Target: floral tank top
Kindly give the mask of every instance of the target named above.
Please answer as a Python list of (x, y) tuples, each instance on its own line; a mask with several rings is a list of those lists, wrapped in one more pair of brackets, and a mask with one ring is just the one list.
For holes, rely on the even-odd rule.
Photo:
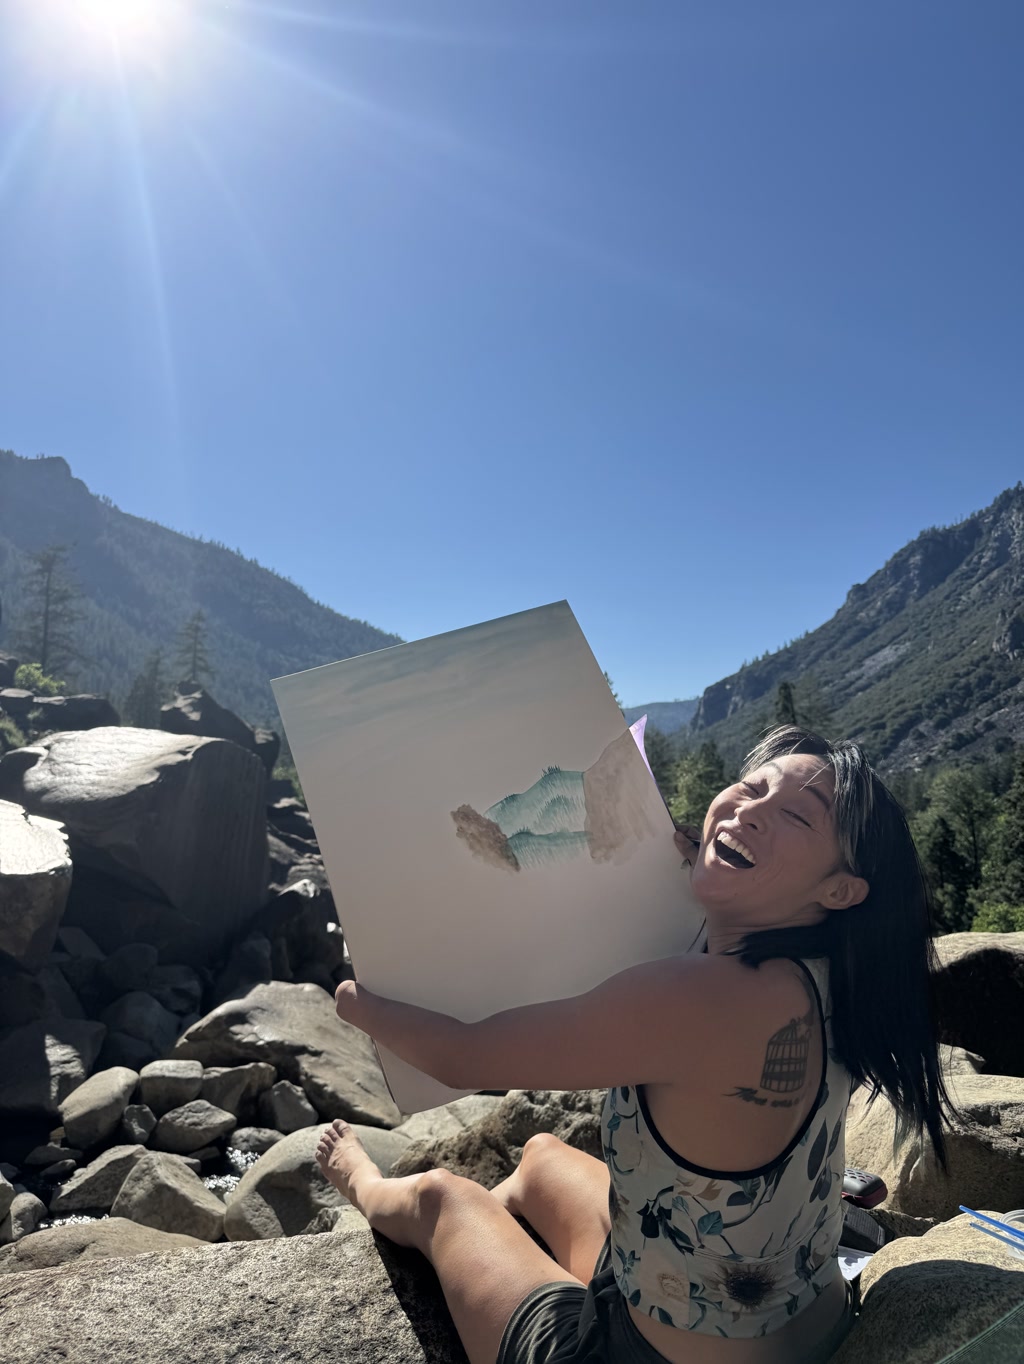
[[(618, 1288), (632, 1306), (663, 1323), (686, 1330), (728, 1337), (761, 1337), (777, 1331), (814, 1301), (840, 1271), (837, 1254), (843, 1223), (841, 1196), (845, 1161), (845, 1120), (853, 1085), (833, 1046), (827, 958), (796, 961), (805, 974), (824, 1028), (823, 1066), (816, 1100), (801, 1129), (777, 1159), (755, 1170), (728, 1172), (696, 1166), (671, 1149), (654, 1126), (641, 1086), (610, 1089), (602, 1113), (603, 1151), (610, 1174), (611, 1263)], [(800, 1067), (799, 1048), (808, 1048), (807, 1028), (796, 1022), (771, 1039), (760, 1090), (751, 1095), (753, 1103), (770, 1103), (770, 1091), (785, 1092), (787, 1075)]]

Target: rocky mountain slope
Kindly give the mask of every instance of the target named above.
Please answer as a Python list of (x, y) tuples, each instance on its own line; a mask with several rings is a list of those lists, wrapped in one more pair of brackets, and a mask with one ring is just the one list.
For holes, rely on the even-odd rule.
[(84, 656), (73, 677), (77, 689), (123, 697), (150, 652), (161, 647), (171, 663), (177, 633), (190, 614), (201, 608), (208, 619), (210, 659), (216, 671), (216, 691), (222, 703), (254, 722), (273, 721), (277, 714), (268, 679), (400, 642), (398, 637), (342, 615), (312, 600), (295, 584), (224, 546), (190, 537), (123, 512), (106, 499), (94, 495), (61, 458), (26, 459), (0, 449), (0, 600), (4, 604), (0, 646), (14, 650), (11, 627), (27, 562), (25, 553), (57, 542), (71, 546), (69, 564), (82, 591), (79, 637)]
[(865, 583), (853, 585), (837, 614), (816, 630), (708, 687), (699, 701), (688, 738), (698, 741), (713, 738), (732, 761), (774, 716), (773, 701), (779, 682), (808, 683), (831, 712), (831, 732), (862, 741), (873, 760), (889, 770), (913, 767), (960, 752), (969, 757), (1024, 743), (1024, 483), (1000, 493), (990, 506), (949, 527), (928, 529), (899, 551)]

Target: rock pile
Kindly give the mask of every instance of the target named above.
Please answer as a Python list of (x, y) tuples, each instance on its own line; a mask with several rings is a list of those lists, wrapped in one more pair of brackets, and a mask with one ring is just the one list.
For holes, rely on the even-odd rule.
[[(76, 1363), (138, 1354), (179, 1359), (218, 1357), (228, 1330), (240, 1357), (271, 1360), (283, 1338), (308, 1360), (463, 1360), (442, 1299), (421, 1260), (376, 1238), (319, 1172), (313, 1154), (325, 1122), (347, 1117), (382, 1170), (399, 1175), (443, 1165), (490, 1188), (514, 1169), (526, 1139), (543, 1130), (599, 1156), (601, 1093), (478, 1095), (403, 1121), (386, 1088), (370, 1041), (336, 1017), (332, 991), (352, 972), (309, 817), (290, 789), (267, 781), (273, 745), (194, 687), (165, 710), (161, 732), (102, 726), (57, 732), (0, 758), (0, 1307), (12, 1360), (57, 1358), (70, 1332), (76, 1340)], [(879, 1172), (891, 1191), (877, 1218), (896, 1239), (875, 1257), (865, 1278), (865, 1325), (836, 1364), (932, 1359), (927, 1351), (1024, 1300), (1023, 1264), (965, 1228), (957, 1204), (1001, 1211), (1024, 1206), (1024, 1053), (1014, 1021), (1024, 1015), (1024, 934), (962, 934), (938, 941), (945, 1070), (965, 1118), (949, 1135), (952, 1177), (942, 1177), (926, 1144), (892, 1155), (893, 1114), (886, 1101), (854, 1096), (847, 1129), (847, 1162)], [(922, 1310), (906, 1314), (909, 1291)]]

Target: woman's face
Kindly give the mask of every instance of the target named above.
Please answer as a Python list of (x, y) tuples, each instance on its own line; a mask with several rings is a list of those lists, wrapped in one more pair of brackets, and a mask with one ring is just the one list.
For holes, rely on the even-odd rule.
[(767, 763), (719, 794), (711, 804), (705, 820), (701, 847), (692, 870), (691, 884), (697, 899), (709, 914), (751, 931), (769, 927), (814, 923), (821, 919), (825, 909), (846, 907), (865, 897), (845, 885), (856, 880), (844, 871), (833, 815), (833, 774), (829, 763), (811, 755), (785, 755)]

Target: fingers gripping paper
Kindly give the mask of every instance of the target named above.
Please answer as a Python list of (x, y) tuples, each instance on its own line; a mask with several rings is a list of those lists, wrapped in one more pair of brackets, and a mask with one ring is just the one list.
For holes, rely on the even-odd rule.
[[(567, 602), (561, 602), (433, 638), (350, 659), (277, 680), (272, 685), (314, 825), (357, 978), (372, 991), (473, 1022), (505, 1008), (578, 995), (632, 964), (702, 948), (704, 923), (673, 842), (673, 825), (642, 753), (642, 732), (629, 731)], [(379, 1047), (382, 1068), (399, 1109), (411, 1114), (446, 1102), (459, 1095)]]

